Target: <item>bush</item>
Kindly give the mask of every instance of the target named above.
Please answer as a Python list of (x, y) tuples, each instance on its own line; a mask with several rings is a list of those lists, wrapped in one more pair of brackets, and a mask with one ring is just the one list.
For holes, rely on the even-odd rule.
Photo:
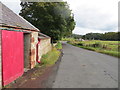
[(103, 49), (107, 49), (107, 45), (105, 43), (102, 47)]
[(92, 47), (101, 47), (101, 44), (99, 43), (94, 43), (96, 44), (92, 44)]
[(76, 45), (83, 46), (84, 46), (83, 43), (79, 43)]

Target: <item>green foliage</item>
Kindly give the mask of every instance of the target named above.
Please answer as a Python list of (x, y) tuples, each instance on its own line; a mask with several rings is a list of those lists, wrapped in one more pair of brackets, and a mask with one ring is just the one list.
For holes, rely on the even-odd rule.
[(59, 41), (55, 47), (58, 49), (62, 49), (62, 45)]
[(47, 66), (55, 64), (55, 63), (58, 59), (60, 55), (60, 52), (55, 48), (53, 48), (52, 51), (51, 51), (46, 54), (42, 56), (41, 61), (41, 65), (42, 65), (46, 66), (47, 64)]
[(82, 36), (83, 39), (92, 40), (105, 40), (118, 41), (120, 40), (118, 36), (119, 36), (120, 32), (108, 32), (104, 34), (100, 33), (87, 33), (87, 34)]
[(118, 41), (119, 40), (118, 36), (120, 35), (118, 35), (120, 32), (109, 32), (104, 34), (103, 33), (102, 38), (103, 40), (107, 40)]
[(53, 41), (53, 42), (61, 39), (62, 37), (69, 36), (72, 34), (72, 30), (74, 29), (75, 25), (74, 17), (67, 3), (68, 2), (33, 2), (29, 3), (25, 2), (24, 4), (23, 2), (21, 3), (22, 9), (20, 13), (21, 16), (23, 17), (39, 29), (40, 29), (41, 32), (51, 37)]
[(62, 41), (75, 41), (75, 39), (73, 38), (62, 38)]
[(74, 34), (70, 35), (75, 39), (79, 39), (82, 38), (82, 35)]
[(93, 40), (97, 40), (101, 39), (102, 35), (103, 34), (97, 33), (88, 33), (82, 37), (85, 39), (91, 40), (95, 39)]
[(76, 44), (79, 46), (84, 46), (84, 44), (80, 42), (81, 43)]

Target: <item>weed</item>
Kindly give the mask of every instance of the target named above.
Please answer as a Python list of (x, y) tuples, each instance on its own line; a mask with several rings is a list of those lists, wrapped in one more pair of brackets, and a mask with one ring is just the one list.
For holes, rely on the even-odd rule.
[(44, 66), (49, 65), (47, 66), (51, 65), (56, 64), (54, 63), (58, 60), (60, 53), (56, 48), (53, 48), (52, 51), (51, 51), (46, 54), (42, 56), (41, 61), (41, 65), (46, 65)]
[(62, 49), (62, 45), (59, 41), (55, 47), (58, 49)]

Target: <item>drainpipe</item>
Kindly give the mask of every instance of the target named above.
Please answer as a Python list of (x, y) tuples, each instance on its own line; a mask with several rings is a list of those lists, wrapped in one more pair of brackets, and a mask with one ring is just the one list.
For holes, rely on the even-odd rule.
[(41, 62), (37, 59), (39, 59), (38, 53), (38, 49), (40, 42), (40, 38), (38, 38), (38, 42), (36, 46), (36, 60), (39, 64)]

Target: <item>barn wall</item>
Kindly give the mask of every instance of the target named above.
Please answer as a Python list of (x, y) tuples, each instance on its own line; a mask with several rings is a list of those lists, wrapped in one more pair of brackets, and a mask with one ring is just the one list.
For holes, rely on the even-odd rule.
[(38, 42), (38, 32), (32, 32), (31, 35), (31, 54), (30, 52), (31, 56), (31, 68), (34, 68), (36, 64), (36, 46)]
[(37, 60), (40, 60), (42, 55), (47, 53), (48, 52), (52, 49), (51, 43), (51, 39), (49, 38), (45, 38), (47, 39), (41, 39), (40, 42), (38, 49), (38, 53), (39, 59)]
[(0, 90), (2, 87), (2, 71), (1, 73), (2, 69), (1, 66), (2, 68), (1, 64), (2, 62), (1, 59), (2, 61), (1, 52), (1, 29), (0, 32)]

